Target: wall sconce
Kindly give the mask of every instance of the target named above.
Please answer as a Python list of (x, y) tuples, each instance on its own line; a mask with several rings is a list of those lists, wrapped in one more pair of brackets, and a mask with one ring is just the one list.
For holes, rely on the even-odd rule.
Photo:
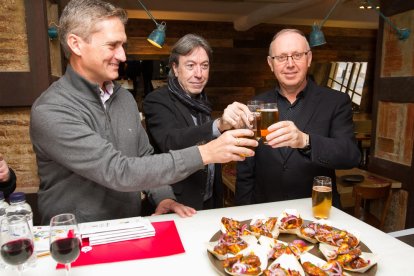
[(313, 47), (322, 45), (326, 43), (326, 41), (323, 33), (321, 30), (321, 29), (323, 25), (329, 17), (333, 11), (336, 7), (342, 0), (337, 0), (333, 7), (331, 9), (328, 13), (323, 20), (320, 25), (317, 25), (315, 22), (313, 26), (312, 25), (312, 30), (309, 37), (309, 41), (310, 47)]
[(49, 24), (48, 31), (47, 29), (48, 36), (50, 40), (53, 40), (58, 38), (58, 29), (56, 23), (52, 22)]
[(139, 0), (138, 1), (143, 8), (151, 19), (153, 20), (156, 25), (156, 29), (148, 36), (147, 41), (148, 41), (153, 45), (161, 49), (165, 41), (166, 22), (161, 22), (161, 24), (157, 23), (157, 22), (152, 15), (146, 8), (143, 3)]
[[(396, 32), (398, 36), (399, 40), (404, 40), (408, 38), (410, 34), (411, 30), (406, 28), (398, 28), (393, 24), (391, 20), (383, 15), (379, 10), (380, 9), (372, 9), (376, 12), (383, 18), (385, 22), (389, 24)], [(366, 0), (369, 4), (369, 5), (373, 6), (371, 0)]]

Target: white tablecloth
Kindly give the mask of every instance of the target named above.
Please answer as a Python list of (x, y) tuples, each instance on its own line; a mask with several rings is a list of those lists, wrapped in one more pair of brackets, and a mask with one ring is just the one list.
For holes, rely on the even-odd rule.
[[(191, 218), (179, 218), (176, 214), (148, 217), (152, 221), (174, 220), (176, 224), (184, 246), (186, 253), (167, 257), (87, 266), (72, 268), (72, 276), (109, 275), (213, 275), (217, 274), (208, 257), (205, 244), (219, 229), (220, 219), (224, 216), (242, 220), (250, 219), (259, 213), (269, 216), (277, 216), (286, 208), (297, 209), (304, 219), (312, 220), (311, 209), (311, 199), (304, 199), (271, 203), (253, 205), (201, 211)], [(368, 225), (333, 207), (329, 221), (338, 228), (358, 230), (361, 234), (361, 241), (367, 245), (371, 251), (379, 255), (379, 261), (376, 275), (414, 275), (414, 248), (381, 231)], [(26, 276), (41, 276), (64, 275), (64, 271), (55, 269), (55, 263), (50, 256), (39, 258), (36, 268), (27, 270), (22, 274)], [(0, 272), (0, 275), (18, 275), (9, 270)]]

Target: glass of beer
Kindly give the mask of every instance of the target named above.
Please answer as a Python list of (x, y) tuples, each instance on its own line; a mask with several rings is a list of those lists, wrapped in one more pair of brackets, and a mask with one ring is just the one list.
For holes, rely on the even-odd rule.
[(312, 206), (313, 216), (318, 219), (326, 219), (329, 217), (330, 211), (332, 204), (332, 182), (330, 177), (324, 176), (316, 176), (313, 181), (312, 196)]
[[(245, 125), (241, 128), (248, 129), (249, 129), (253, 131), (254, 132), (254, 136), (253, 137), (249, 136), (245, 136), (244, 138), (254, 139), (258, 140), (260, 139), (260, 135), (258, 134), (257, 127), (257, 120), (258, 118), (254, 112), (253, 114), (253, 119), (250, 123), (250, 125)], [(254, 151), (255, 149), (254, 147), (246, 146), (245, 147), (250, 149)], [(241, 154), (240, 156), (244, 157), (248, 157), (247, 155)], [(260, 115), (259, 113), (259, 117), (260, 119)]]
[(247, 102), (247, 106), (251, 112), (258, 112), (259, 109), (263, 107), (261, 106), (265, 103), (263, 101), (259, 100), (252, 100)]
[(266, 137), (269, 134), (268, 127), (273, 124), (279, 121), (279, 114), (278, 110), (277, 105), (276, 103), (264, 103), (260, 108), (258, 111), (261, 113), (260, 125), (258, 124), (260, 131), (261, 138), (263, 138), (264, 144), (267, 144)]

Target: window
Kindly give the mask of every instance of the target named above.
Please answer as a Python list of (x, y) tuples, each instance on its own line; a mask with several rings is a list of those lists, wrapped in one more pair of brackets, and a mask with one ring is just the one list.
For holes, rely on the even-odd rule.
[(348, 94), (355, 105), (360, 106), (361, 102), (367, 67), (367, 62), (332, 62), (328, 81), (327, 86), (331, 88)]

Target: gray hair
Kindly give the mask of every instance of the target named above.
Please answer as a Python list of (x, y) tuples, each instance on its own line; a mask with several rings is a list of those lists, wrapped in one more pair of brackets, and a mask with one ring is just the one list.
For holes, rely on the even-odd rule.
[(181, 38), (176, 42), (172, 48), (171, 53), (169, 57), (169, 66), (171, 69), (169, 72), (169, 77), (171, 78), (175, 77), (172, 69), (174, 62), (177, 66), (179, 63), (179, 56), (185, 56), (192, 52), (195, 48), (199, 47), (203, 48), (206, 52), (210, 61), (212, 58), (212, 54), (213, 52), (211, 47), (207, 41), (202, 37), (198, 35), (192, 34), (187, 34)]
[(308, 49), (310, 49), (310, 47), (306, 37), (305, 34), (301, 31), (297, 29), (282, 29), (274, 35), (271, 42), (269, 46), (269, 56), (271, 55), (270, 51), (271, 47), (271, 44), (280, 36), (286, 33), (294, 33), (298, 34), (303, 37), (306, 42)]
[(128, 19), (126, 11), (109, 3), (99, 0), (71, 0), (64, 9), (61, 15), (59, 23), (59, 38), (66, 57), (69, 58), (71, 54), (70, 48), (67, 43), (67, 38), (69, 34), (73, 33), (89, 43), (91, 34), (97, 31), (95, 25), (99, 22), (112, 17), (118, 17), (125, 26)]

